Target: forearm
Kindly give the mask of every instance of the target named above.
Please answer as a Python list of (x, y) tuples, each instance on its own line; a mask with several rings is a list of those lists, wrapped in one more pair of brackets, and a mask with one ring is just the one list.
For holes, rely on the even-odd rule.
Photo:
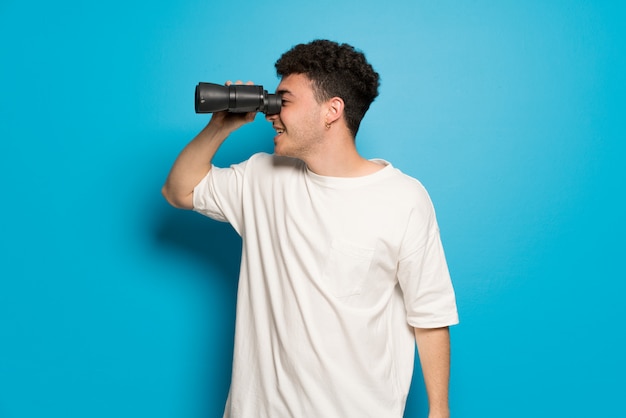
[[(231, 133), (245, 124), (254, 121), (256, 112), (242, 113), (216, 112), (212, 116), (208, 125), (185, 147), (176, 160), (162, 189), (162, 194), (170, 204), (178, 208), (193, 209), (193, 191), (195, 187), (207, 174), (210, 170), (212, 165), (212, 159), (223, 142)], [(233, 84), (228, 80), (227, 86)], [(242, 84), (239, 80), (236, 84)], [(251, 85), (252, 81), (247, 83)]]
[(450, 416), (448, 398), (450, 370), (450, 343), (449, 328), (424, 329), (415, 328), (415, 336), (427, 393), (429, 405), (429, 418), (447, 418)]

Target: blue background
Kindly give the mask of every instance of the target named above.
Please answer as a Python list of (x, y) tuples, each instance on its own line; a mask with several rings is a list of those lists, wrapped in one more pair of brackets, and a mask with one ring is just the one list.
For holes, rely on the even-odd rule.
[[(298, 43), (321, 37), (351, 43), (364, 51), (382, 78), (381, 94), (364, 120), (357, 142), (363, 156), (384, 158), (425, 184), (435, 204), (457, 293), (462, 323), (452, 329), (453, 347), (451, 406), (455, 417), (566, 417), (617, 416), (624, 410), (624, 233), (624, 171), (626, 97), (625, 6), (612, 1), (392, 1), (244, 2), (113, 0), (104, 2), (3, 0), (0, 6), (0, 199), (0, 418), (61, 417), (220, 417), (229, 383), (240, 240), (229, 226), (167, 206), (159, 190), (177, 153), (209, 120), (193, 112), (193, 89), (198, 81), (252, 80), (272, 91), (278, 83), (273, 65), (281, 53)], [(272, 151), (271, 126), (260, 116), (226, 142), (215, 160), (220, 164), (236, 163), (256, 151)], [(426, 405), (421, 376), (415, 376), (406, 417), (425, 417)]]

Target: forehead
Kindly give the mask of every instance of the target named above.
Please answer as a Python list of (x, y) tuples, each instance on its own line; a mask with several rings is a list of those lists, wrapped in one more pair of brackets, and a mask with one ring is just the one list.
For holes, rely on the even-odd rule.
[(290, 94), (296, 96), (307, 96), (305, 95), (313, 96), (313, 89), (311, 80), (307, 76), (303, 74), (290, 74), (282, 79), (277, 88), (277, 94), (285, 95)]

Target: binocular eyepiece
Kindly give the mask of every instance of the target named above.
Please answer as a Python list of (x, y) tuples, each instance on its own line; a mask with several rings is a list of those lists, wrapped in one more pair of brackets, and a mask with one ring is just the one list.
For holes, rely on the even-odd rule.
[(222, 111), (227, 111), (233, 113), (261, 112), (267, 115), (272, 115), (280, 113), (281, 103), (281, 98), (275, 94), (270, 94), (259, 85), (233, 85), (227, 86), (210, 83), (201, 82), (196, 86), (195, 95), (195, 109), (196, 113), (210, 113)]

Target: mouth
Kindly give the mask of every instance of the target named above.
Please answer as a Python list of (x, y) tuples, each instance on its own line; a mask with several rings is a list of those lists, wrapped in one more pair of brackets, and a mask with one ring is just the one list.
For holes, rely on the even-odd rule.
[(285, 129), (283, 128), (278, 127), (274, 127), (275, 131), (276, 131), (277, 135), (276, 134), (277, 137), (281, 135), (285, 132)]

